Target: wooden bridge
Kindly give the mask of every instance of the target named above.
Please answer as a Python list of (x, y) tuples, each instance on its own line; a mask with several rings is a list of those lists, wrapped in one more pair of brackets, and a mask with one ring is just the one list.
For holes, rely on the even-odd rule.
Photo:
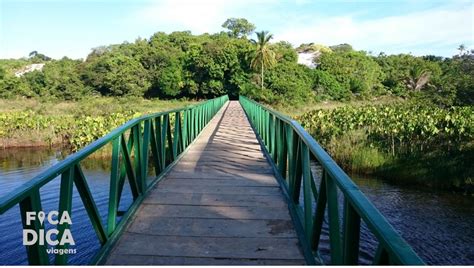
[(263, 153), (243, 110), (237, 101), (232, 101), (224, 106), (210, 122), (198, 138), (179, 161), (151, 191), (122, 237), (108, 258), (107, 264), (255, 264), (304, 264), (304, 258), (299, 247), (297, 237), (283, 196), (272, 170)]
[[(158, 264), (238, 265), (242, 264), (265, 265), (324, 264), (319, 249), (323, 235), (323, 229), (327, 230), (331, 264), (357, 264), (359, 259), (361, 221), (379, 242), (373, 258), (374, 264), (423, 264), (423, 262), (348, 177), (310, 135), (296, 122), (242, 96), (239, 101), (231, 101), (225, 96), (195, 106), (146, 116), (132, 120), (54, 166), (11, 193), (0, 198), (0, 215), (19, 203), (24, 228), (38, 231), (45, 228), (38, 220), (28, 225), (25, 214), (30, 211), (42, 211), (40, 193), (41, 187), (60, 175), (61, 181), (59, 211), (71, 213), (72, 190), (75, 185), (102, 247), (93, 258), (92, 263), (117, 265), (138, 264)], [(105, 224), (96, 206), (80, 164), (83, 159), (108, 144), (112, 144), (109, 204)], [(49, 258), (44, 245), (26, 245), (29, 264), (49, 264)], [(127, 180), (130, 186), (134, 201), (127, 211), (118, 211), (123, 189)], [(68, 264), (67, 255), (55, 255), (55, 264)], [(319, 175), (311, 171), (311, 163), (319, 165), (322, 171)], [(154, 179), (147, 180), (149, 162), (154, 170)], [(69, 224), (60, 224), (58, 237), (62, 237)], [(68, 249), (68, 244), (56, 248)]]

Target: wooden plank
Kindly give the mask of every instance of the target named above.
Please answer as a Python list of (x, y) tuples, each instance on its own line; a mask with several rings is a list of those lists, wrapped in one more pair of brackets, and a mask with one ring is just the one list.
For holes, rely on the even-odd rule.
[(195, 257), (236, 258), (263, 259), (296, 259), (302, 255), (298, 246), (299, 242), (296, 238), (241, 238), (201, 237), (158, 236), (154, 236), (147, 234), (134, 234), (126, 232), (122, 237), (114, 253), (118, 255), (124, 254), (162, 256)]
[(152, 215), (164, 217), (181, 218), (218, 218), (241, 219), (260, 219), (264, 220), (273, 219), (289, 219), (289, 212), (285, 209), (270, 209), (267, 207), (261, 207), (229, 206), (225, 207), (221, 206), (208, 206), (202, 205), (198, 206), (186, 205), (157, 205), (143, 204), (140, 211), (137, 214), (137, 220), (140, 217)]
[(144, 202), (146, 204), (173, 205), (191, 205), (195, 206), (199, 205), (206, 206), (223, 206), (227, 207), (232, 206), (261, 207), (274, 208), (278, 208), (282, 210), (286, 210), (286, 203), (283, 197), (276, 197), (272, 195), (248, 195), (244, 196), (226, 195), (211, 193), (213, 194), (199, 194), (195, 193), (189, 194), (163, 193), (156, 193), (152, 192)]
[(225, 156), (230, 157), (230, 156), (234, 157), (240, 157), (238, 156), (252, 158), (258, 157), (263, 159), (265, 156), (262, 152), (252, 151), (253, 152), (237, 151), (233, 151), (229, 150), (225, 151), (221, 150), (207, 150), (199, 149), (192, 147), (194, 148), (190, 148), (186, 153), (186, 156), (191, 155), (201, 155), (205, 153), (211, 155), (213, 155), (217, 157), (221, 156)]
[(185, 257), (154, 256), (142, 255), (117, 254), (117, 255), (107, 263), (110, 265), (303, 265), (305, 264), (304, 260), (298, 259), (293, 260), (287, 259), (254, 259), (232, 258), (207, 258)]
[(227, 163), (179, 163), (175, 168), (175, 170), (184, 171), (199, 171), (214, 170), (224, 172), (231, 172), (240, 171), (245, 168), (248, 172), (268, 174), (273, 174), (273, 170), (266, 164), (256, 164), (251, 166), (243, 164)]
[[(217, 166), (210, 167), (202, 166), (198, 166), (194, 168), (180, 168), (176, 167), (175, 171), (184, 172), (188, 172), (193, 171), (191, 172), (216, 173), (233, 175), (237, 175), (242, 172), (242, 168), (221, 167)], [(268, 168), (256, 169), (248, 169), (244, 172), (254, 174), (273, 174), (273, 170), (269, 167)]]
[(165, 236), (216, 237), (255, 238), (297, 238), (296, 233), (290, 220), (244, 220), (222, 219), (201, 219), (179, 218), (165, 218), (151, 215), (144, 217), (139, 221), (135, 221), (127, 231), (133, 233), (155, 235)]
[(276, 180), (254, 180), (237, 178), (237, 179), (220, 180), (203, 178), (188, 179), (176, 178), (173, 179), (166, 180), (161, 183), (162, 186), (170, 185), (179, 186), (194, 186), (198, 185), (213, 186), (244, 186), (265, 187), (280, 187)]
[(242, 146), (242, 143), (245, 143), (246, 147), (260, 148), (260, 144), (256, 141), (255, 137), (240, 138), (237, 136), (232, 137), (232, 139), (229, 139), (230, 135), (226, 135), (224, 136), (217, 136), (215, 137), (211, 140), (199, 139), (195, 144), (195, 148), (203, 147), (202, 148), (212, 145), (216, 145), (220, 146), (224, 145), (231, 145), (230, 148), (236, 148), (233, 146), (238, 146), (238, 147)]
[(221, 163), (232, 164), (236, 164), (255, 165), (253, 164), (262, 165), (268, 165), (268, 164), (267, 160), (263, 158), (261, 159), (253, 158), (233, 157), (223, 156), (216, 159), (216, 156), (210, 155), (202, 155), (199, 157), (197, 157), (193, 159), (188, 157), (188, 158), (184, 157), (180, 160), (179, 164), (185, 163), (185, 164), (189, 163), (208, 164), (208, 163), (215, 164)]
[(178, 185), (164, 185), (159, 184), (153, 191), (156, 193), (195, 193), (199, 194), (204, 193), (214, 193), (218, 194), (239, 195), (272, 195), (281, 196), (281, 191), (278, 187), (268, 186), (257, 187), (253, 186), (223, 186), (201, 185), (195, 185), (191, 187), (185, 187)]
[(207, 162), (195, 161), (191, 162), (190, 160), (186, 162), (182, 162), (178, 163), (175, 167), (176, 170), (180, 170), (190, 168), (204, 167), (207, 168), (217, 168), (217, 167), (233, 169), (237, 169), (241, 170), (244, 169), (248, 171), (253, 171), (261, 169), (266, 169), (264, 170), (270, 169), (268, 163), (264, 162), (258, 162), (254, 161), (253, 163), (248, 163), (237, 161), (216, 161), (212, 162), (208, 161)]
[(268, 180), (276, 181), (275, 177), (271, 174), (259, 174), (251, 173), (243, 171), (238, 174), (227, 174), (212, 172), (205, 173), (203, 172), (177, 171), (176, 171), (165, 176), (165, 178), (168, 179), (180, 178), (181, 179), (197, 179), (201, 178), (208, 179), (229, 179), (233, 180), (242, 179), (257, 181)]

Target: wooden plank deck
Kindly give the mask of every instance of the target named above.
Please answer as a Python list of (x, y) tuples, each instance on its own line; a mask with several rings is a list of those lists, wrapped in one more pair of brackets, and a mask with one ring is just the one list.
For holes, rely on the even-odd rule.
[(196, 141), (160, 183), (158, 183), (140, 207), (126, 230), (108, 257), (107, 264), (130, 265), (134, 264), (153, 265), (169, 264), (174, 265), (264, 265), (289, 265), (305, 263), (286, 203), (270, 166), (261, 150), (260, 146), (239, 103), (232, 100), (216, 115)]

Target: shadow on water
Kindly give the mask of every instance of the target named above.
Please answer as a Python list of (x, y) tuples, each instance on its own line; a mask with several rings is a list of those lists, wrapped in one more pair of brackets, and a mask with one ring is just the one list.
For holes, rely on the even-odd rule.
[[(469, 265), (474, 263), (474, 226), (474, 197), (444, 192), (435, 192), (418, 188), (394, 185), (375, 178), (356, 176), (351, 176), (361, 189), (402, 236), (428, 264), (462, 264)], [(0, 150), (0, 196), (3, 196), (62, 159), (70, 153), (66, 150), (54, 149), (31, 149)], [(22, 230), (18, 204), (0, 217), (0, 264), (27, 264), (25, 249), (22, 245)], [(76, 190), (74, 189), (72, 217), (72, 233), (76, 242), (77, 253), (70, 256), (69, 263), (86, 264), (99, 248), (99, 243)], [(81, 164), (105, 225), (106, 222), (110, 171), (110, 160), (98, 156), (83, 160)], [(41, 188), (42, 203), (44, 211), (57, 210), (59, 193), (59, 177)], [(369, 263), (375, 249), (374, 237), (368, 232), (367, 227), (362, 225), (360, 263)], [(329, 251), (327, 226), (325, 226), (320, 249), (324, 259), (329, 260)], [(126, 210), (132, 201), (130, 189), (125, 187), (120, 210)], [(342, 216), (342, 206), (339, 210)]]
[[(67, 150), (55, 149), (29, 149), (0, 150), (0, 196), (3, 196), (63, 159), (71, 153)], [(72, 224), (71, 231), (76, 245), (70, 248), (76, 249), (76, 254), (68, 255), (69, 263), (76, 264), (87, 264), (100, 247), (97, 237), (77, 191), (74, 186), (73, 191), (73, 201), (71, 215)], [(22, 227), (19, 206), (17, 205), (0, 216), (0, 264), (27, 264), (26, 250), (22, 244)], [(104, 224), (106, 223), (108, 203), (110, 168), (110, 162), (96, 155), (81, 161), (81, 165)], [(58, 177), (42, 187), (40, 191), (43, 211), (47, 212), (58, 209), (60, 178)], [(132, 201), (130, 189), (125, 186), (119, 210), (126, 210)], [(49, 230), (53, 227), (47, 224), (45, 229)], [(50, 255), (50, 261), (53, 261), (53, 255)]]
[[(472, 265), (474, 261), (474, 228), (472, 224), (474, 220), (474, 197), (443, 191), (434, 191), (427, 188), (402, 186), (391, 183), (377, 178), (351, 174), (350, 176), (360, 189), (383, 215), (387, 218), (388, 222), (395, 228), (422, 259), (430, 265)], [(360, 264), (371, 264), (378, 243), (374, 236), (362, 221), (361, 230), (361, 242), (359, 260)], [(323, 228), (321, 242), (319, 249), (325, 263), (330, 261), (329, 246), (329, 235), (327, 223), (327, 211), (326, 218)], [(314, 162), (312, 168), (316, 184), (319, 185), (321, 168)], [(343, 194), (338, 190), (340, 220), (343, 219)]]

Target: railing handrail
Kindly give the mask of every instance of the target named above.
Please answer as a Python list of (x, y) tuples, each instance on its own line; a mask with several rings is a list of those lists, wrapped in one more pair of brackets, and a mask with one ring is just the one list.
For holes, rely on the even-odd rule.
[(200, 103), (186, 106), (186, 107), (148, 114), (132, 119), (114, 129), (109, 133), (93, 142), (76, 152), (68, 156), (63, 160), (55, 164), (46, 170), (37, 175), (27, 182), (19, 186), (0, 198), (0, 215), (18, 203), (18, 201), (25, 197), (31, 189), (40, 188), (58, 176), (72, 165), (79, 162), (95, 152), (119, 136), (124, 132), (130, 129), (141, 122), (145, 120), (168, 114), (189, 110), (195, 107), (204, 105), (213, 100), (208, 100)]
[[(27, 218), (28, 212), (38, 212), (42, 211), (40, 188), (60, 175), (59, 216), (64, 212), (71, 213), (74, 184), (101, 245), (99, 252), (94, 255), (92, 263), (102, 263), (130, 219), (154, 184), (160, 181), (168, 170), (174, 165), (191, 143), (195, 140), (202, 130), (218, 111), (228, 100), (228, 95), (220, 97), (186, 107), (151, 114), (132, 119), (41, 173), (0, 198), (0, 216), (19, 203), (23, 229), (31, 229), (37, 233), (45, 227), (37, 218), (31, 223)], [(109, 197), (108, 202), (107, 227), (103, 223), (103, 218), (97, 207), (80, 164), (81, 161), (109, 143), (112, 145)], [(26, 245), (28, 260), (29, 264), (49, 264), (49, 259), (45, 245), (36, 243), (32, 245)], [(119, 213), (118, 208), (127, 177), (133, 197), (133, 201), (117, 223)], [(148, 173), (148, 163), (150, 149), (156, 176), (151, 181), (147, 181)], [(55, 264), (67, 264), (67, 254), (56, 254)], [(57, 238), (62, 236), (68, 227), (68, 223), (59, 223)], [(67, 249), (68, 245), (57, 245), (56, 249)], [(171, 119), (174, 114), (173, 124)]]
[[(390, 255), (394, 263), (417, 265), (423, 265), (424, 263), (403, 238), (398, 234), (390, 223), (386, 219), (361, 191), (358, 187), (321, 146), (298, 122), (284, 115), (243, 96), (240, 96), (241, 101), (250, 103), (266, 111), (279, 119), (289, 125), (316, 159), (323, 169), (334, 180), (346, 199), (364, 221), (377, 238), (383, 247)], [(246, 111), (250, 121), (253, 123), (249, 111)]]

